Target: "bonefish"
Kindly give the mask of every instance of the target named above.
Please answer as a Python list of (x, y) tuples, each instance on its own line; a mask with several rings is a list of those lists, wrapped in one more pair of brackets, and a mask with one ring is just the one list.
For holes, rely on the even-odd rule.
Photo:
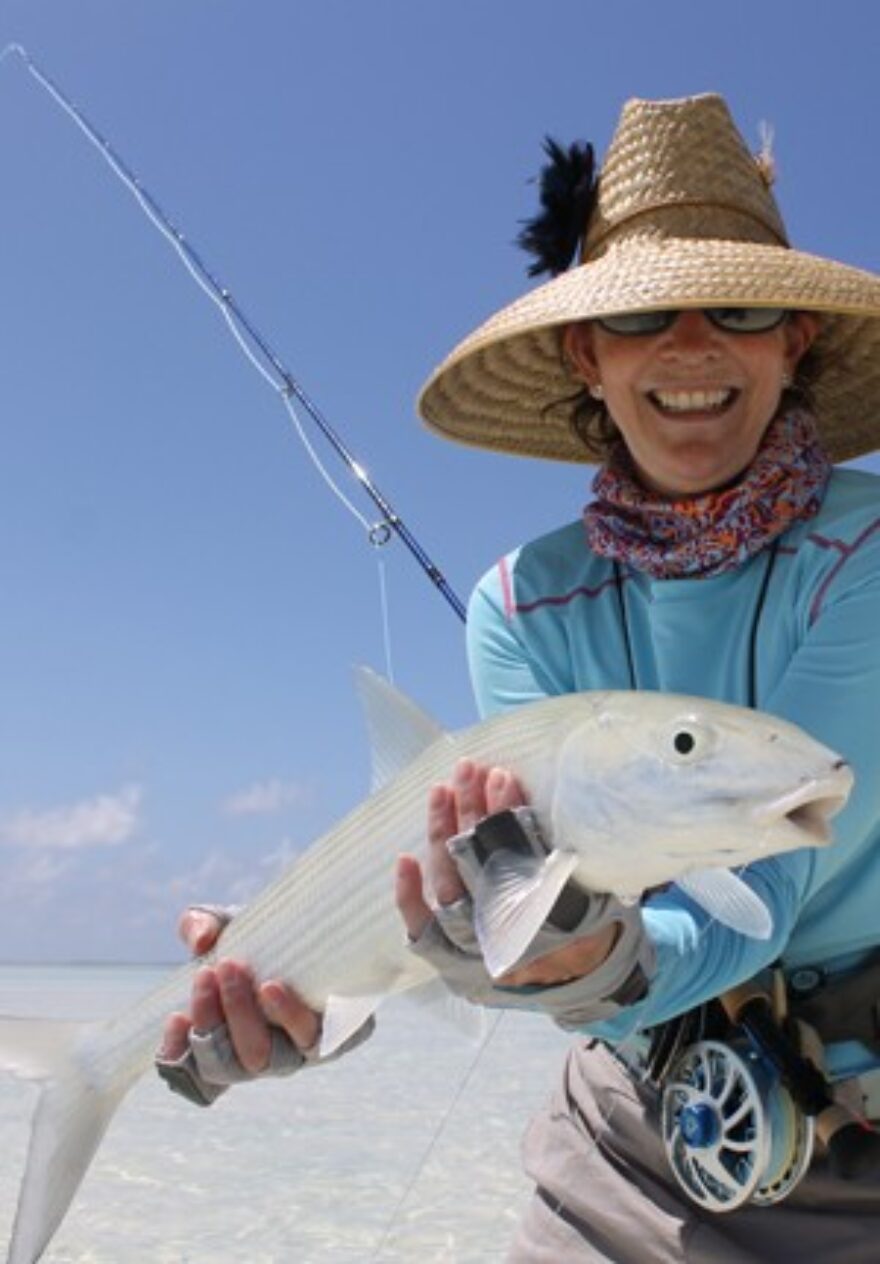
[[(778, 852), (830, 842), (829, 818), (846, 803), (853, 777), (842, 759), (788, 722), (707, 700), (652, 693), (577, 693), (525, 706), (451, 736), (371, 672), (359, 678), (373, 746), (374, 793), (303, 854), (235, 919), (222, 936), (223, 953), (248, 961), (257, 979), (289, 979), (309, 1004), (324, 1012), (321, 1052), (330, 1053), (361, 1025), (385, 997), (432, 983), (433, 970), (407, 950), (391, 891), (391, 863), (399, 852), (422, 850), (429, 786), (448, 778), (459, 756), (508, 768), (520, 778), (552, 848), (545, 859), (504, 854), (475, 893), (475, 918), (488, 967), (496, 977), (515, 965), (568, 881), (633, 902), (649, 887), (676, 881), (713, 916), (748, 934), (769, 934), (767, 909), (731, 869)], [(170, 1011), (186, 1005), (195, 966), (187, 966), (122, 1015), (103, 1024), (81, 1025), (0, 1019), (0, 1064), (44, 1083), (34, 1118), (8, 1264), (34, 1264), (52, 1239), (122, 1097), (151, 1064), (162, 1021)]]

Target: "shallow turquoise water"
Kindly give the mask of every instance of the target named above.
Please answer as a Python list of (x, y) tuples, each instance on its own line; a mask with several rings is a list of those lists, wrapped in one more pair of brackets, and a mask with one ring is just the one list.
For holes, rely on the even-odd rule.
[[(46, 1264), (209, 1264), (364, 1264), (370, 1261), (463, 1264), (500, 1260), (529, 1187), (519, 1169), (518, 1139), (532, 1109), (548, 1094), (570, 1041), (541, 1018), (508, 1013), (475, 1064), (476, 1046), (416, 1007), (397, 1000), (383, 1010), (377, 1034), (362, 1050), (332, 1066), (234, 1090), (208, 1111), (189, 1107), (151, 1077), (141, 1082), (122, 1107), (45, 1259)], [(144, 967), (0, 967), (0, 1013), (98, 1018), (115, 1011), (157, 982), (163, 971)], [(8, 1241), (37, 1088), (0, 1077), (0, 1246)]]

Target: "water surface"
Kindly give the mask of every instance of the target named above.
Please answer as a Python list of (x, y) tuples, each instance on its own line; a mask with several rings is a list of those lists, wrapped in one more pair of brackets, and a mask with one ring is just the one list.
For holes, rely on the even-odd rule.
[[(140, 1083), (122, 1106), (45, 1260), (49, 1264), (363, 1264), (370, 1263), (466, 1264), (500, 1261), (529, 1188), (519, 1166), (519, 1137), (532, 1109), (548, 1095), (570, 1040), (539, 1016), (506, 1013), (485, 1051), (478, 1056), (474, 1044), (405, 1000), (383, 1008), (376, 1036), (362, 1049), (334, 1065), (232, 1090), (207, 1111), (189, 1107), (151, 1076)], [(117, 1011), (163, 976), (158, 968), (0, 966), (0, 1013), (97, 1018)], [(0, 1246), (8, 1241), (37, 1090), (34, 1086), (0, 1076)]]

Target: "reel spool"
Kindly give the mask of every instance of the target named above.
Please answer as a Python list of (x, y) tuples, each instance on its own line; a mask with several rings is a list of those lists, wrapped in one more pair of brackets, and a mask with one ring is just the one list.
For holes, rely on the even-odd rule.
[(750, 1202), (766, 1206), (785, 1198), (805, 1175), (813, 1153), (814, 1123), (797, 1106), (772, 1067), (745, 1039), (730, 1042), (701, 1041), (685, 1049), (671, 1068), (663, 1088), (661, 1128), (665, 1151), (675, 1178), (693, 1202), (712, 1212), (727, 1212)]

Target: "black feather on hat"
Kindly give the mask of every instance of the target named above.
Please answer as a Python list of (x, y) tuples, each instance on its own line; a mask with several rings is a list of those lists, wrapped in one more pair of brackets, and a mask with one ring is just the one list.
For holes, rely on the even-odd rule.
[(574, 142), (566, 149), (547, 135), (544, 141), (544, 150), (550, 160), (542, 169), (538, 179), (541, 208), (540, 214), (524, 222), (524, 226), (517, 238), (517, 245), (536, 258), (527, 271), (529, 276), (537, 276), (545, 272), (554, 277), (566, 271), (574, 258), (580, 241), (584, 234), (595, 197), (594, 150), (590, 143)]

